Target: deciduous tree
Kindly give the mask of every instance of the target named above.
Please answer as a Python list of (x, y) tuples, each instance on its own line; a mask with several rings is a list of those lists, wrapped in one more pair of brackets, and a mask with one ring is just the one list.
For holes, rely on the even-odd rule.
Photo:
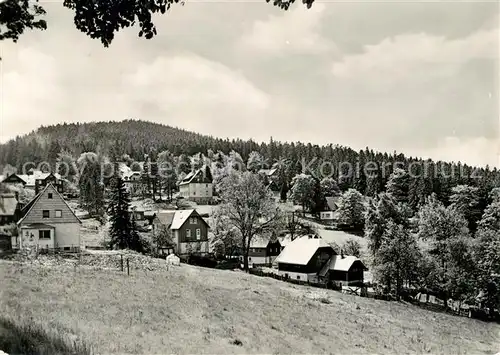
[(351, 188), (344, 193), (340, 199), (339, 204), (337, 211), (338, 215), (338, 219), (337, 223), (340, 228), (349, 230), (358, 231), (362, 231), (364, 227), (365, 221), (365, 209), (364, 198), (362, 194), (358, 191)]
[(220, 206), (220, 212), (224, 219), (224, 223), (230, 231), (233, 227), (238, 231), (244, 260), (244, 268), (248, 271), (248, 254), (251, 241), (256, 235), (263, 235), (272, 231), (275, 229), (275, 224), (279, 222), (279, 211), (275, 203), (273, 196), (256, 175), (249, 172), (239, 172), (233, 171), (230, 175), (221, 182), (220, 195), (222, 202)]

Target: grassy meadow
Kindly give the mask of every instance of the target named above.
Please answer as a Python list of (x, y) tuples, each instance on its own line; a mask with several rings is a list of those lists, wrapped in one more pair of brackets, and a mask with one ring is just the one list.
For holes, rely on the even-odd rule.
[[(498, 351), (500, 329), (499, 325), (427, 311), (416, 307), (347, 295), (332, 291), (300, 286), (238, 272), (207, 269), (185, 265), (157, 271), (132, 270), (130, 277), (120, 271), (85, 268), (47, 267), (0, 262), (0, 313), (3, 318), (23, 323), (27, 320), (51, 334), (56, 333), (69, 344), (84, 344), (95, 353), (176, 354), (216, 354), (250, 353), (254, 354), (327, 353), (371, 353), (398, 354), (402, 353), (493, 354)], [(0, 345), (2, 334), (8, 334), (0, 329)]]

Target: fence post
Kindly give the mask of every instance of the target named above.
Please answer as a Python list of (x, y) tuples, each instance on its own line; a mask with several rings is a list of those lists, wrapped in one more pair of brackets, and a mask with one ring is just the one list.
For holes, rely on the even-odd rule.
[(128, 257), (126, 261), (127, 265), (127, 275), (130, 275), (129, 270), (129, 260)]
[(120, 254), (120, 258), (121, 256), (120, 260), (120, 264), (121, 272), (123, 272), (123, 265), (124, 267), (123, 262), (123, 256), (124, 255)]

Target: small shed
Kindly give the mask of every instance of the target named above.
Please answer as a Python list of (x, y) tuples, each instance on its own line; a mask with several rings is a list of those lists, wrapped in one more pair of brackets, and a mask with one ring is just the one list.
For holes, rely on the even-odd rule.
[(328, 262), (319, 273), (319, 277), (326, 277), (330, 281), (344, 282), (349, 284), (352, 283), (364, 283), (364, 271), (369, 270), (358, 257), (353, 256), (337, 255), (333, 255)]
[(180, 258), (174, 254), (171, 254), (166, 257), (166, 261), (168, 265), (174, 265), (179, 266), (180, 264)]

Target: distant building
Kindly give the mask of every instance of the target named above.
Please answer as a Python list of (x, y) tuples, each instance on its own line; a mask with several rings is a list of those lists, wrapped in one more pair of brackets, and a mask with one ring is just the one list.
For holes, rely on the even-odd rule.
[(200, 204), (210, 203), (213, 199), (213, 180), (209, 166), (205, 166), (200, 169), (194, 172), (189, 173), (179, 184), (179, 195), (184, 198)]
[(10, 185), (15, 185), (20, 184), (23, 186), (27, 185), (26, 184), (26, 181), (21, 176), (14, 173), (14, 174), (0, 176), (0, 182), (7, 185), (12, 184)]
[(2, 183), (7, 184), (20, 184), (25, 188), (34, 190), (37, 195), (43, 188), (49, 184), (53, 185), (59, 193), (64, 193), (65, 181), (59, 174), (55, 173), (46, 173), (39, 170), (32, 169), (26, 174), (12, 174), (5, 177), (2, 181)]
[(281, 243), (286, 245), (280, 255), (276, 258), (275, 263), (278, 269), (278, 274), (297, 280), (322, 283), (336, 282), (345, 285), (350, 285), (363, 284), (364, 280), (364, 272), (369, 270), (360, 259), (354, 256), (338, 255), (330, 245), (323, 239), (319, 237), (310, 235), (300, 237), (292, 241), (284, 239)]
[[(126, 188), (129, 193), (133, 196), (142, 194), (144, 190), (144, 185), (142, 179), (141, 171), (134, 171), (128, 166), (124, 163), (120, 163), (119, 166), (120, 173)], [(143, 163), (137, 163), (142, 168)]]
[(347, 256), (342, 254), (340, 255), (334, 255), (323, 268), (320, 272), (318, 276), (325, 278), (326, 281), (337, 282), (349, 285), (356, 284), (362, 284), (364, 281), (364, 272), (368, 270), (368, 269), (360, 259), (354, 256)]
[(161, 246), (169, 252), (171, 248), (176, 255), (198, 254), (203, 255), (209, 253), (208, 232), (210, 228), (208, 224), (199, 214), (195, 209), (188, 210), (166, 211), (157, 212), (153, 222), (153, 233), (160, 233), (164, 227), (172, 232), (172, 245)]
[(18, 197), (16, 193), (5, 193), (0, 195), (0, 225), (4, 225), (17, 222), (21, 215), (21, 206), (18, 201)]
[(64, 193), (64, 181), (59, 174), (55, 173), (41, 173), (35, 176), (35, 194), (38, 194), (42, 190), (49, 184), (53, 185), (53, 186), (60, 194)]
[(337, 218), (337, 214), (336, 212), (338, 208), (340, 197), (327, 197), (325, 198), (326, 206), (325, 210), (320, 212), (320, 220), (327, 222), (331, 222), (335, 220)]
[[(259, 266), (271, 266), (277, 257), (281, 252), (282, 248), (279, 240), (277, 239), (272, 240), (268, 238), (258, 236), (254, 236), (251, 241), (248, 254), (248, 259), (249, 267), (251, 268)], [(240, 259), (243, 264), (243, 258), (241, 255)]]
[(49, 183), (21, 211), (22, 217), (17, 223), (19, 231), (19, 235), (13, 244), (13, 248), (26, 248), (30, 247), (76, 251), (80, 249), (80, 226), (81, 222), (74, 212), (68, 205), (62, 196), (53, 185)]
[(275, 261), (277, 264), (279, 274), (293, 279), (305, 281), (316, 281), (318, 278), (318, 274), (323, 268), (333, 255), (337, 255), (335, 251), (327, 242), (320, 238), (309, 235), (298, 238), (287, 244)]

